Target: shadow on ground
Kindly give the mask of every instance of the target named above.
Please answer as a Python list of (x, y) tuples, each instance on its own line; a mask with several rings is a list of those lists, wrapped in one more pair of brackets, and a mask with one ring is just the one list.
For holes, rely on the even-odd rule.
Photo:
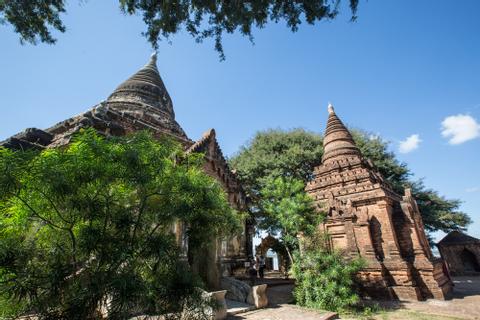
[(454, 287), (452, 299), (444, 301), (432, 299), (420, 302), (377, 301), (366, 302), (367, 305), (373, 304), (377, 304), (383, 309), (390, 311), (401, 309), (416, 311), (433, 315), (439, 315), (453, 317), (463, 319), (480, 319), (480, 277), (476, 276), (469, 277), (453, 277)]
[(471, 276), (469, 277), (457, 277), (453, 278), (454, 288), (453, 299), (461, 299), (472, 296), (480, 296), (480, 276)]
[[(450, 317), (456, 319), (480, 320), (480, 277), (455, 277), (453, 280), (455, 285), (452, 299), (447, 301), (437, 300), (433, 299), (421, 302), (403, 302), (381, 301), (367, 301), (366, 304), (377, 304), (386, 311), (387, 315), (386, 319), (447, 319), (446, 317)], [(294, 284), (280, 284), (271, 286), (267, 289), (267, 293), (269, 300), (269, 307), (265, 309), (237, 315), (227, 318), (230, 320), (259, 320), (270, 319), (293, 320), (297, 319), (306, 320), (313, 320), (322, 319), (324, 315), (319, 312), (315, 312), (299, 308), (291, 304), (293, 301), (292, 291)], [(445, 317), (433, 317), (437, 315)], [(431, 318), (427, 316), (432, 314)]]

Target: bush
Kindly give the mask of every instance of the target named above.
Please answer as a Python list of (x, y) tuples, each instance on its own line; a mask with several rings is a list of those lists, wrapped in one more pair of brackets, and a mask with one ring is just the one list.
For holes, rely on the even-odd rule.
[(296, 286), (294, 290), (294, 294), (297, 304), (306, 307), (325, 310), (336, 311), (344, 310), (352, 306), (357, 303), (359, 299), (355, 289), (354, 279), (355, 275), (364, 265), (363, 259), (358, 258), (348, 261), (338, 252), (331, 252), (321, 249), (308, 250), (301, 255), (297, 253), (291, 271), (296, 280)]
[(202, 171), (203, 155), (184, 154), (180, 145), (170, 140), (157, 141), (150, 134), (142, 133), (122, 138), (102, 138), (92, 130), (80, 133), (67, 147), (40, 151), (13, 151), (0, 147), (0, 258), (0, 307), (2, 316), (16, 316), (28, 312), (35, 313), (41, 319), (93, 319), (99, 317), (98, 310), (102, 307), (107, 310), (109, 319), (126, 319), (137, 314), (176, 314), (187, 309), (200, 310), (204, 303), (197, 287), (202, 285), (185, 263), (179, 243), (171, 231), (174, 223), (183, 223), (189, 241), (194, 241), (197, 247), (208, 244), (212, 237), (230, 232), (238, 224), (236, 213), (230, 209), (226, 196), (220, 185)]

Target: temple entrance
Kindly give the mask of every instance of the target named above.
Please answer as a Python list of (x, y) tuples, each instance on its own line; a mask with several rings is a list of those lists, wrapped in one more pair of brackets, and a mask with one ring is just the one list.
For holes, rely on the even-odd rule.
[(279, 259), (278, 254), (274, 251), (270, 249), (269, 249), (266, 254), (265, 263), (266, 261), (266, 271), (279, 271)]
[(465, 272), (480, 272), (480, 266), (474, 254), (467, 249), (464, 249), (461, 254), (461, 260), (463, 265), (464, 271)]
[(284, 277), (286, 273), (287, 269), (285, 255), (283, 247), (276, 238), (268, 234), (266, 237), (262, 239), (260, 244), (255, 247), (255, 253), (257, 257), (262, 256), (264, 257), (266, 270), (264, 270), (268, 272), (272, 275), (275, 275), (280, 277)]

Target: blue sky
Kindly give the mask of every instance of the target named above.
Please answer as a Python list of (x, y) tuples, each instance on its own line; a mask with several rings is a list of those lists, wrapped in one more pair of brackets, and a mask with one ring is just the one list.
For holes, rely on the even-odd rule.
[[(347, 12), (334, 21), (321, 23), (316, 26), (302, 25), (297, 33), (292, 33), (282, 24), (270, 24), (264, 30), (254, 30), (255, 46), (239, 35), (226, 35), (224, 43), (227, 60), (221, 63), (211, 41), (198, 45), (184, 32), (160, 44), (158, 66), (174, 103), (177, 120), (192, 139), (198, 139), (208, 128), (215, 128), (223, 150), (230, 156), (257, 131), (269, 128), (290, 128), (301, 127), (317, 132), (323, 132), (327, 117), (326, 104), (332, 101), (338, 114), (348, 125), (368, 130), (390, 141), (400, 160), (407, 162), (417, 178), (424, 178), (427, 186), (436, 189), (449, 198), (460, 198), (463, 202), (462, 209), (471, 215), (475, 223), (470, 226), (469, 233), (480, 238), (480, 170), (477, 165), (480, 157), (480, 140), (477, 136), (480, 119), (480, 41), (478, 37), (480, 2), (475, 0), (449, 1), (411, 1), (372, 0), (360, 2), (358, 22), (350, 23)], [(78, 1), (70, 0), (64, 18), (68, 33), (58, 35), (57, 45), (20, 45), (17, 36), (10, 27), (0, 26), (0, 87), (1, 93), (0, 141), (28, 127), (46, 128), (62, 120), (84, 111), (107, 97), (117, 85), (146, 63), (152, 50), (141, 34), (145, 27), (140, 18), (121, 15), (116, 1)], [(446, 124), (451, 132), (450, 136), (442, 137), (442, 122), (451, 115)], [(411, 137), (403, 150), (408, 153), (399, 153), (399, 142)]]

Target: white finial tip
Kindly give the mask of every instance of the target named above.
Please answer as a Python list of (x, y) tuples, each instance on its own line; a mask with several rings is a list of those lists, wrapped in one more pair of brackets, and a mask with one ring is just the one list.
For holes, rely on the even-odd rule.
[(328, 103), (328, 110), (329, 114), (335, 113), (334, 112), (334, 108), (332, 104), (330, 103)]
[(151, 54), (150, 58), (152, 62), (153, 61), (155, 64), (157, 60), (157, 52), (155, 51)]

